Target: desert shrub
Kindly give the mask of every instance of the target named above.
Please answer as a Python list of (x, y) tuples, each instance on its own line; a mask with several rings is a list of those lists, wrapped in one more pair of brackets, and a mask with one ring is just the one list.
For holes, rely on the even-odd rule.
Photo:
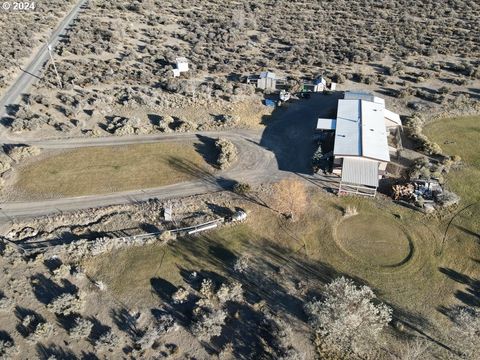
[(95, 342), (95, 348), (98, 350), (112, 350), (118, 347), (119, 345), (119, 338), (112, 330), (108, 330), (99, 337)]
[(246, 183), (235, 183), (233, 187), (233, 192), (240, 195), (245, 195), (251, 192), (251, 188), (250, 184)]
[(310, 318), (311, 324), (316, 333), (319, 353), (333, 354), (351, 359), (366, 358), (376, 352), (382, 330), (387, 326), (391, 319), (392, 310), (385, 305), (375, 301), (375, 295), (369, 287), (365, 286), (359, 287), (348, 279), (342, 277), (336, 279), (325, 287), (322, 300), (314, 300), (306, 304), (305, 308)]
[(386, 71), (388, 75), (393, 76), (399, 76), (403, 75), (405, 70), (405, 66), (403, 63), (399, 62), (398, 62), (387, 68)]
[(344, 208), (343, 215), (345, 217), (353, 216), (358, 214), (358, 211), (356, 207), (351, 205), (348, 205)]
[(54, 327), (56, 326), (51, 323), (47, 322), (41, 322), (36, 325), (34, 332), (28, 336), (27, 340), (31, 343), (35, 343), (41, 340), (45, 341), (44, 340), (49, 338), (57, 334), (56, 328)]
[(157, 318), (156, 319), (156, 328), (163, 333), (167, 332), (169, 330), (175, 325), (175, 321), (171, 314), (165, 313), (163, 313), (162, 315)]
[(462, 159), (461, 158), (459, 155), (453, 155), (451, 159), (452, 159), (453, 162), (457, 164), (461, 162)]
[(13, 160), (17, 161), (21, 161), (31, 156), (37, 155), (40, 153), (40, 149), (34, 146), (27, 146), (19, 145), (21, 146), (16, 146), (10, 149), (9, 148), (8, 154)]
[(223, 328), (227, 314), (224, 309), (218, 309), (210, 311), (203, 311), (199, 314), (197, 314), (197, 319), (192, 328), (192, 332), (202, 341), (210, 341), (214, 337), (220, 336)]
[(216, 294), (221, 304), (223, 304), (230, 301), (238, 302), (238, 303), (243, 301), (243, 291), (242, 286), (239, 282), (235, 282), (231, 284), (222, 284), (220, 288)]
[(431, 171), (430, 170), (431, 165), (427, 157), (421, 157), (417, 159), (416, 159), (413, 164), (410, 170), (409, 171), (409, 178), (412, 179), (430, 179), (431, 175)]
[(138, 348), (143, 351), (152, 348), (157, 341), (164, 333), (161, 328), (160, 328), (153, 322), (149, 324), (149, 325), (143, 332), (142, 336), (138, 338), (135, 342), (136, 348)]
[(248, 255), (243, 255), (238, 258), (235, 262), (234, 267), (234, 271), (241, 274), (246, 273), (252, 265), (251, 256), (247, 254)]
[(419, 339), (411, 340), (406, 342), (402, 343), (397, 346), (398, 350), (393, 351), (395, 357), (401, 360), (430, 360), (435, 358), (430, 351), (431, 346), (425, 340)]
[(441, 94), (448, 94), (452, 91), (451, 90), (450, 88), (446, 86), (443, 86), (439, 88), (438, 91)]
[(211, 279), (205, 278), (202, 282), (199, 292), (201, 297), (196, 303), (193, 313), (194, 315), (194, 321), (191, 328), (193, 334), (203, 341), (209, 341), (213, 338), (221, 334), (223, 326), (228, 315), (227, 310), (227, 303), (234, 302), (240, 303), (244, 301), (242, 286), (239, 282), (229, 283), (223, 283), (217, 291), (214, 284)]
[(47, 308), (56, 314), (67, 316), (73, 313), (77, 313), (81, 311), (82, 307), (82, 303), (78, 297), (69, 293), (65, 293), (53, 299), (47, 306)]
[(332, 81), (339, 84), (343, 84), (345, 82), (346, 78), (343, 74), (337, 73), (335, 73), (332, 78)]
[(176, 120), (171, 124), (171, 127), (174, 131), (179, 132), (187, 132), (192, 131), (196, 129), (196, 125), (193, 123), (189, 121), (185, 120), (178, 120), (180, 119)]
[(401, 98), (405, 98), (414, 94), (414, 90), (412, 88), (408, 87), (404, 87), (399, 90), (397, 90), (394, 94), (395, 97)]
[(189, 294), (188, 290), (187, 290), (182, 287), (180, 287), (172, 296), (172, 300), (174, 304), (181, 304), (186, 302), (187, 301), (190, 294)]
[(464, 306), (466, 307), (457, 307), (450, 311), (449, 315), (453, 322), (453, 326), (449, 334), (450, 337), (453, 342), (455, 347), (464, 359), (473, 359), (478, 353), (478, 340), (480, 336), (480, 309), (478, 308)]
[(208, 299), (212, 299), (214, 297), (215, 293), (214, 285), (212, 280), (210, 279), (203, 279), (202, 282), (200, 289), (200, 294), (204, 297)]
[(14, 304), (13, 300), (7, 297), (0, 292), (0, 311), (6, 311), (10, 310), (13, 306)]
[(74, 322), (74, 326), (70, 329), (69, 334), (73, 339), (78, 339), (87, 338), (90, 334), (92, 330), (93, 326), (93, 323), (89, 320), (81, 317), (77, 317)]
[(430, 155), (442, 154), (442, 150), (439, 145), (431, 141), (423, 134), (422, 129), (424, 125), (425, 121), (423, 118), (417, 115), (413, 115), (406, 120), (405, 123), (404, 129), (407, 135), (416, 141), (424, 152)]
[(218, 151), (217, 163), (220, 169), (226, 169), (236, 160), (237, 156), (237, 149), (235, 145), (229, 140), (223, 138), (219, 138), (215, 143), (215, 145)]
[(16, 346), (14, 344), (13, 340), (10, 340), (0, 339), (0, 356), (4, 359), (8, 359), (12, 358), (14, 354), (16, 354), (18, 350)]
[(152, 128), (145, 123), (143, 123), (140, 119), (136, 118), (129, 118), (118, 116), (111, 117), (107, 117), (106, 125), (105, 130), (112, 134), (119, 135), (127, 135), (136, 134), (149, 133)]

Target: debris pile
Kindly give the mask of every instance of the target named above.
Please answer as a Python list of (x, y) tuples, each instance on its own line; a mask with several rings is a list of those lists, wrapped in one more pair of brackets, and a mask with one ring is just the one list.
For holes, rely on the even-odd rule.
[(394, 185), (392, 189), (392, 196), (394, 200), (411, 204), (422, 209), (426, 212), (433, 212), (439, 207), (447, 207), (458, 204), (460, 197), (455, 194), (443, 189), (440, 183), (436, 180), (430, 179), (431, 180), (416, 179), (404, 184)]

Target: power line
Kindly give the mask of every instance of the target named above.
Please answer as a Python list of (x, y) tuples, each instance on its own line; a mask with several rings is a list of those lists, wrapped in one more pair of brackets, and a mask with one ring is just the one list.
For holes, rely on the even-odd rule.
[(52, 53), (52, 48), (51, 44), (47, 44), (48, 51), (54, 68), (55, 74), (56, 72), (57, 79), (59, 86), (60, 90), (61, 89), (63, 88), (60, 76), (59, 75), (56, 66)]

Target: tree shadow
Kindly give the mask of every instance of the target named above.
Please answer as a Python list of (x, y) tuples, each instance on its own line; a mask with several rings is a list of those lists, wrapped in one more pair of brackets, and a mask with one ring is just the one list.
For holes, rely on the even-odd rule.
[[(193, 319), (193, 310), (198, 297), (192, 295), (183, 303), (173, 303), (172, 296), (178, 289), (175, 285), (164, 279), (157, 277), (151, 279), (150, 282), (152, 287), (152, 291), (163, 301), (165, 305), (164, 309), (169, 314), (181, 325), (185, 327), (189, 327)], [(155, 316), (161, 315), (157, 313), (153, 315)]]
[[(211, 280), (213, 283), (213, 290), (217, 291), (222, 284), (227, 282), (227, 278), (224, 276), (212, 271), (206, 270), (201, 270), (192, 272), (182, 267), (178, 267), (180, 274), (182, 277), (184, 282), (188, 284), (191, 288), (197, 291), (200, 291), (203, 281), (207, 279)], [(195, 272), (195, 276), (191, 275)]]
[(160, 230), (156, 225), (147, 223), (141, 223), (140, 225), (139, 223), (139, 228), (147, 233), (156, 233), (160, 232)]
[(57, 269), (63, 264), (61, 260), (59, 258), (51, 257), (53, 258), (45, 259), (43, 262), (43, 263), (47, 268), (50, 272), (52, 272)]
[(90, 334), (88, 338), (88, 341), (93, 345), (95, 345), (96, 341), (103, 335), (112, 329), (111, 328), (111, 327), (107, 325), (102, 324), (99, 320), (92, 316), (85, 318), (91, 322), (92, 322), (93, 326)]
[(39, 359), (44, 360), (54, 359), (71, 360), (75, 360), (79, 358), (69, 349), (66, 349), (61, 347), (56, 344), (52, 344), (46, 345), (39, 343), (36, 346), (36, 351)]
[(173, 168), (196, 179), (198, 179), (207, 184), (213, 185), (219, 189), (217, 190), (222, 190), (231, 191), (236, 183), (236, 181), (232, 179), (226, 178), (222, 176), (216, 176), (204, 168), (190, 161), (172, 157), (168, 161), (169, 165)]
[(160, 123), (162, 119), (162, 117), (158, 115), (154, 114), (147, 114), (148, 119), (152, 125), (156, 126), (160, 125)]
[(137, 326), (137, 317), (133, 315), (125, 308), (118, 309), (113, 309), (110, 311), (110, 315), (113, 321), (119, 329), (124, 332), (133, 340), (137, 339), (143, 335), (143, 331), (140, 330)]
[(206, 202), (206, 206), (216, 215), (223, 217), (231, 216), (234, 213), (230, 208), (218, 205), (210, 202)]
[(64, 293), (74, 294), (78, 291), (77, 287), (66, 279), (61, 279), (62, 284), (61, 286), (44, 275), (39, 272), (31, 277), (31, 282), (33, 289), (34, 294), (38, 301), (44, 304), (48, 304), (55, 298)]
[[(24, 337), (27, 337), (32, 334), (40, 323), (45, 323), (46, 321), (44, 317), (38, 313), (30, 309), (24, 308), (16, 305), (14, 312), (15, 316), (21, 322), (16, 326), (16, 330)], [(24, 321), (28, 316), (32, 316), (33, 320), (27, 324), (24, 323)]]
[(75, 322), (76, 318), (81, 317), (81, 315), (77, 313), (71, 313), (73, 314), (66, 315), (56, 314), (57, 323), (66, 331), (69, 332), (72, 330), (75, 325)]
[(2, 341), (14, 343), (13, 339), (6, 331), (2, 330), (0, 330), (0, 341)]
[(234, 303), (227, 304), (227, 311), (229, 315), (229, 319), (227, 323), (223, 328), (220, 336), (213, 338), (210, 344), (202, 343), (208, 352), (218, 354), (227, 343), (232, 343), (234, 354), (236, 359), (277, 359), (282, 357), (284, 350), (278, 340), (277, 336), (279, 332), (277, 324), (263, 313), (246, 304)]
[(440, 267), (439, 271), (447, 276), (451, 279), (466, 286), (465, 290), (457, 290), (455, 293), (455, 297), (466, 305), (480, 307), (480, 280), (472, 278), (468, 275), (462, 274), (452, 269)]
[(195, 149), (203, 158), (208, 164), (214, 167), (217, 167), (217, 163), (218, 151), (215, 145), (216, 139), (203, 135), (197, 134), (197, 139), (200, 140), (193, 145)]
[(480, 233), (478, 233), (472, 230), (466, 228), (460, 225), (455, 225), (457, 224), (453, 225), (458, 229), (467, 234), (468, 235), (473, 236), (478, 241), (480, 241)]
[(83, 351), (82, 350), (80, 359), (85, 360), (97, 360), (99, 359), (98, 356), (93, 353), (89, 352), (85, 352)]
[[(215, 278), (219, 272), (223, 274), (216, 283), (225, 283), (228, 279), (239, 282), (243, 287), (246, 301), (251, 304), (264, 300), (272, 310), (285, 312), (305, 322), (306, 316), (303, 310), (303, 299), (291, 294), (289, 290), (275, 278), (283, 278), (280, 274), (285, 267), (289, 267), (289, 273), (295, 273), (297, 277), (308, 276), (315, 276), (317, 280), (322, 277), (331, 279), (335, 272), (326, 266), (314, 268), (309, 264), (295, 260), (282, 249), (264, 242), (260, 249), (255, 245), (249, 243), (249, 253), (262, 253), (261, 258), (252, 258), (252, 265), (247, 273), (241, 274), (234, 271), (234, 265), (238, 256), (207, 236), (195, 237), (195, 241), (182, 241), (171, 245), (175, 247), (175, 252), (181, 254), (191, 265), (192, 269), (203, 268), (205, 261), (218, 271), (203, 270), (199, 272), (199, 276), (193, 280), (189, 277), (193, 270), (181, 269), (181, 274), (185, 282), (190, 284), (193, 288), (198, 289), (198, 285), (204, 276), (211, 278)], [(196, 259), (203, 259), (201, 263)]]

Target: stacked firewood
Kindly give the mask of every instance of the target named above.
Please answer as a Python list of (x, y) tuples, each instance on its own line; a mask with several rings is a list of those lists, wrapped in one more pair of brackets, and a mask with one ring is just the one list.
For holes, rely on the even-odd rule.
[(401, 200), (399, 199), (405, 200), (409, 200), (413, 198), (414, 194), (414, 186), (411, 182), (407, 184), (403, 185), (394, 185), (392, 189), (393, 191), (393, 199), (396, 200)]

